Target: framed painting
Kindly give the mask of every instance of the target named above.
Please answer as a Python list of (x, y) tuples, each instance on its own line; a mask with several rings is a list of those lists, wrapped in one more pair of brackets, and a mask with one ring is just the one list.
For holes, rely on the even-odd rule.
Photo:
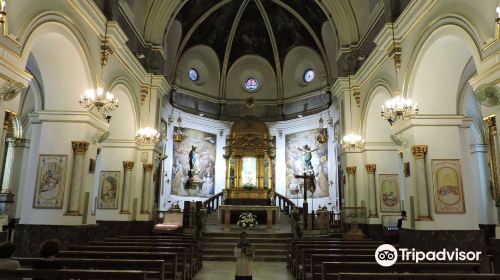
[(99, 191), (97, 207), (99, 209), (118, 209), (118, 197), (120, 182), (120, 171), (101, 171), (99, 185)]
[(397, 213), (401, 211), (401, 204), (399, 182), (399, 174), (379, 174), (379, 182), (380, 190), (379, 188), (380, 200), (380, 211), (386, 213)]
[(439, 214), (458, 214), (465, 213), (465, 207), (463, 189), (461, 177), (460, 160), (456, 159), (432, 159), (431, 166), (432, 164), (432, 174), (434, 190), (435, 212)]
[(39, 159), (33, 204), (33, 208), (60, 209), (63, 205), (67, 163), (67, 155), (45, 155), (41, 154)]

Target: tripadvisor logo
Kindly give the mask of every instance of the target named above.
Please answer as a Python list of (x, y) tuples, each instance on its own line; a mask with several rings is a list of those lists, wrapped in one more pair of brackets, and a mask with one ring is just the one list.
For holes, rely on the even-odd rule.
[(426, 252), (413, 249), (401, 248), (397, 249), (393, 246), (389, 244), (384, 244), (379, 246), (375, 252), (375, 259), (378, 264), (385, 267), (389, 267), (395, 264), (398, 260), (405, 262), (413, 262), (418, 263), (422, 261), (428, 262), (439, 261), (457, 262), (464, 261), (473, 261), (478, 262), (480, 259), (481, 251), (460, 251), (457, 247), (455, 250), (449, 251), (445, 249), (438, 251), (430, 251)]

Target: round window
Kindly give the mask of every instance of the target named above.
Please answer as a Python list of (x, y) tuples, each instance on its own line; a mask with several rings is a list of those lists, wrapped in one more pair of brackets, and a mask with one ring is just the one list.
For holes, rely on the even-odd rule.
[(190, 69), (189, 69), (187, 73), (190, 80), (195, 81), (199, 80), (199, 75), (197, 70), (193, 68), (192, 68)]
[(256, 92), (259, 88), (260, 84), (258, 80), (256, 78), (250, 77), (252, 78), (248, 78), (244, 83), (244, 89), (249, 92)]
[(309, 83), (313, 81), (315, 77), (315, 71), (312, 69), (307, 69), (304, 73), (303, 80), (304, 78), (304, 82)]

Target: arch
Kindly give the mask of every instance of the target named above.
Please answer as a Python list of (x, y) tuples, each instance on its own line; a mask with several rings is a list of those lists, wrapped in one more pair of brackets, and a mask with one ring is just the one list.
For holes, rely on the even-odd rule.
[[(177, 82), (175, 83), (183, 89), (191, 90), (195, 92), (207, 94), (211, 97), (218, 97), (219, 84), (220, 80), (220, 62), (217, 55), (213, 49), (206, 45), (198, 45), (192, 47), (185, 52), (180, 59), (175, 73)], [(187, 75), (187, 70), (194, 67), (199, 73), (199, 79), (195, 81), (190, 80)]]
[[(128, 79), (124, 77), (118, 77), (113, 79), (109, 87), (109, 91), (112, 93), (117, 90), (122, 90), (125, 95), (125, 99), (121, 99), (115, 96), (115, 97), (119, 99), (120, 103), (122, 103), (122, 100), (126, 100), (130, 103), (132, 107), (132, 111), (135, 122), (134, 121), (136, 130), (140, 125), (139, 113), (140, 111), (140, 105), (136, 95), (133, 94), (134, 90)], [(123, 106), (120, 104), (120, 108)]]
[(109, 113), (112, 117), (112, 120), (119, 121), (120, 123), (131, 124), (135, 125), (111, 125), (109, 128), (109, 139), (127, 140), (131, 140), (135, 139), (135, 134), (139, 126), (137, 105), (131, 93), (130, 87), (129, 87), (124, 78), (119, 78), (114, 80), (111, 88), (110, 86), (110, 91), (116, 98), (120, 100), (120, 109)]
[[(265, 58), (257, 55), (245, 55), (235, 61), (228, 71), (228, 77), (225, 91), (228, 100), (245, 99), (249, 97), (253, 97), (257, 100), (273, 100), (277, 98), (277, 82), (276, 75), (272, 66)], [(250, 77), (253, 77), (260, 81), (260, 89), (254, 93), (249, 93), (244, 90), (242, 86), (245, 80)]]
[(477, 69), (477, 66), (481, 60), (481, 56), (479, 51), (480, 41), (479, 37), (470, 23), (458, 15), (445, 15), (435, 21), (415, 37), (420, 39), (417, 41), (409, 58), (402, 87), (402, 93), (408, 92), (408, 96), (413, 96), (414, 92), (412, 90), (415, 84), (415, 72), (421, 61), (423, 55), (433, 43), (441, 37), (449, 35), (450, 36), (454, 36), (461, 39), (461, 41), (469, 48)]
[(166, 34), (163, 46), (165, 53), (166, 60), (164, 68), (164, 72), (169, 79), (171, 75), (171, 71), (179, 45), (181, 40), (182, 34), (182, 27), (181, 23), (177, 20), (173, 20), (171, 25)]
[(336, 57), (337, 53), (340, 48), (338, 36), (332, 27), (332, 23), (331, 25), (329, 21), (323, 24), (321, 31), (321, 36), (325, 46), (326, 53), (331, 71), (332, 80), (335, 80), (336, 77), (338, 77), (338, 67)]
[[(286, 56), (283, 65), (283, 83), (285, 95), (285, 98), (293, 97), (302, 93), (320, 89), (328, 85), (326, 74), (325, 64), (317, 52), (311, 48), (306, 46), (297, 46), (289, 51)], [(308, 83), (304, 82), (303, 78), (304, 72), (308, 69), (314, 69), (316, 76), (312, 82)]]
[[(53, 19), (52, 17), (46, 18), (42, 17), (37, 20), (34, 20), (25, 34), (25, 43), (22, 48), (21, 57), (24, 63), (27, 64), (29, 56), (33, 56), (43, 81), (44, 105), (44, 110), (69, 110), (78, 111), (82, 109), (76, 101), (83, 92), (94, 85), (94, 80), (89, 69), (93, 68), (91, 61), (88, 60), (90, 52), (84, 50), (85, 46), (81, 44), (74, 32), (65, 24), (58, 21), (48, 21)], [(53, 48), (55, 44), (58, 48)]]
[[(458, 94), (460, 90), (461, 84), (459, 84), (461, 76), (471, 57), (477, 66), (481, 61), (477, 46), (474, 40), (466, 30), (460, 26), (452, 24), (445, 24), (436, 28), (423, 40), (417, 43), (416, 51), (411, 55), (408, 68), (411, 69), (409, 82), (405, 83), (407, 95), (422, 105), (420, 112), (424, 114), (458, 114), (457, 102), (459, 101)], [(434, 74), (439, 72), (439, 76)]]
[(390, 136), (392, 132), (389, 125), (384, 119), (380, 117), (380, 108), (391, 96), (389, 89), (384, 85), (382, 83), (378, 83), (378, 85), (370, 91), (369, 100), (365, 104), (362, 111), (362, 117), (361, 115), (362, 125), (361, 130), (365, 136), (366, 142), (391, 142)]

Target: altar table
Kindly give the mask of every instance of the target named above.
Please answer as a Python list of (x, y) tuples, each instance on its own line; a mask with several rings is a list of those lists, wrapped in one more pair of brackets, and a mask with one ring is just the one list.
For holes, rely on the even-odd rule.
[(267, 214), (267, 229), (272, 229), (273, 216), (273, 212), (276, 211), (276, 217), (279, 217), (280, 212), (278, 206), (272, 205), (274, 206), (252, 205), (220, 205), (219, 210), (224, 212), (224, 230), (230, 230), (231, 211), (234, 210), (239, 211), (243, 210), (244, 211), (261, 211), (265, 210)]

